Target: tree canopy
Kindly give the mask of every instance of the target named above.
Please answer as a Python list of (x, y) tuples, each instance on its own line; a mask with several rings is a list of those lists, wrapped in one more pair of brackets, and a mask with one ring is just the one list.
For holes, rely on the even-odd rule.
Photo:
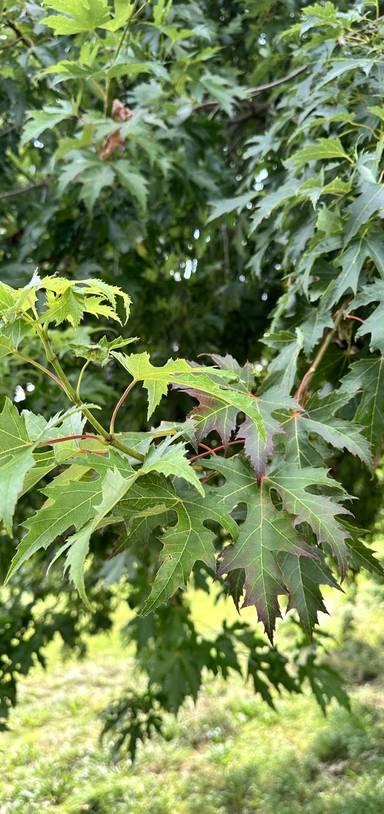
[[(109, 626), (118, 597), (136, 611), (126, 628), (145, 678), (143, 691), (132, 691), (107, 712), (105, 725), (134, 757), (137, 741), (161, 727), (161, 711), (176, 711), (188, 695), (196, 698), (204, 672), (246, 674), (267, 703), (273, 704), (275, 688), (297, 693), (308, 682), (323, 709), (333, 697), (348, 704), (341, 680), (324, 661), (322, 639), (317, 635), (318, 613), (325, 611), (322, 585), (336, 589), (362, 567), (381, 579), (383, 571), (368, 542), (381, 498), (376, 472), (380, 463), (384, 420), (383, 308), (384, 270), (382, 161), (384, 109), (380, 105), (383, 27), (379, 3), (207, 2), (110, 3), (106, 0), (48, 0), (44, 3), (5, 3), (0, 112), (2, 245), (0, 361), (3, 408), (0, 417), (0, 516), (3, 526), (1, 568), (8, 585), (3, 589), (3, 668), (0, 712), (4, 718), (15, 699), (17, 674), (27, 671), (57, 630), (70, 647), (84, 647), (84, 633)], [(187, 586), (229, 594), (237, 606), (255, 605), (260, 631), (240, 620), (213, 640), (196, 633), (184, 591)], [(290, 654), (277, 650), (272, 638), (283, 609), (298, 622)], [(246, 668), (238, 653), (239, 645), (247, 651)]]

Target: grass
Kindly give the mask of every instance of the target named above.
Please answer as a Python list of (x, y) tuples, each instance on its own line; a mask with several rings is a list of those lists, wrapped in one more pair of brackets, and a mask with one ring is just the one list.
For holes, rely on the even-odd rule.
[[(121, 646), (117, 629), (109, 636), (103, 634), (91, 641), (89, 654), (83, 662), (61, 662), (57, 647), (51, 648), (49, 669), (45, 673), (38, 667), (22, 685), (20, 703), (11, 716), (11, 731), (0, 736), (1, 771), (0, 784), (0, 814), (26, 814), (50, 812), (65, 814), (291, 814), (381, 814), (384, 810), (384, 714), (383, 685), (384, 647), (383, 594), (371, 584), (363, 584), (354, 614), (354, 637), (349, 637), (341, 652), (334, 651), (334, 662), (349, 674), (352, 685), (352, 714), (334, 706), (325, 719), (310, 696), (280, 699), (276, 715), (236, 678), (227, 685), (219, 681), (207, 681), (197, 705), (187, 704), (178, 720), (168, 719), (165, 741), (156, 739), (142, 748), (133, 769), (125, 759), (114, 765), (108, 751), (98, 743), (98, 715), (104, 706), (135, 678), (135, 662)], [(217, 626), (223, 614), (233, 615), (228, 606), (211, 606), (205, 597), (194, 603), (197, 625)], [(346, 598), (338, 619), (350, 612)]]

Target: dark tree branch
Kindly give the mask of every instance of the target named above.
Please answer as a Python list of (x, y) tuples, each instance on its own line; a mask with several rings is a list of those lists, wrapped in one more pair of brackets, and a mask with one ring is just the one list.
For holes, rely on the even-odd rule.
[[(305, 71), (308, 67), (306, 64), (305, 66), (301, 66), (283, 77), (261, 85), (249, 89), (247, 93), (248, 97), (253, 97), (268, 90), (270, 90), (286, 83)], [(197, 112), (203, 110), (214, 110), (219, 109), (220, 106), (218, 102), (214, 100), (208, 100), (197, 105), (193, 108), (193, 112)], [(238, 100), (241, 102), (245, 102), (249, 100)]]
[(46, 182), (41, 182), (27, 186), (10, 190), (0, 194), (0, 201), (5, 199), (14, 197), (37, 189), (47, 187), (49, 182), (45, 181)]

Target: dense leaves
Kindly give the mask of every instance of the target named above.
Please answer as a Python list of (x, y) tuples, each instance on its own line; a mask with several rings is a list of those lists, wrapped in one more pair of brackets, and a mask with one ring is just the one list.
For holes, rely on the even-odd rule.
[(241, 672), (236, 646), (249, 650), (248, 674), (265, 700), (273, 704), (270, 686), (295, 691), (307, 680), (323, 709), (333, 696), (346, 703), (338, 678), (313, 654), (299, 656), (293, 680), (282, 656), (242, 625), (226, 628), (215, 645), (199, 638), (186, 609), (183, 592), (190, 583), (208, 591), (214, 577), (238, 605), (253, 604), (270, 640), (283, 609), (292, 610), (309, 638), (326, 606), (323, 587), (337, 589), (345, 575), (363, 566), (380, 576), (383, 571), (358, 526), (367, 500), (354, 505), (353, 496), (370, 494), (370, 525), (381, 497), (373, 501), (373, 469), (380, 463), (383, 433), (383, 280), (384, 274), (382, 154), (384, 112), (380, 105), (383, 24), (378, 4), (323, 3), (301, 8), (301, 2), (108, 3), (49, 0), (43, 5), (6, 2), (0, 133), (5, 184), (0, 199), (4, 218), (0, 296), (0, 358), (4, 404), (0, 418), (0, 516), (4, 527), (6, 599), (21, 586), (14, 608), (23, 604), (22, 580), (46, 577), (47, 596), (58, 578), (61, 557), (70, 580), (60, 581), (63, 603), (75, 587), (91, 613), (97, 611), (97, 585), (124, 585), (130, 606), (141, 612), (128, 627), (149, 687), (122, 701), (107, 720), (120, 720), (119, 745), (125, 741), (133, 758), (138, 740), (161, 728), (160, 709), (176, 711), (187, 695), (196, 697), (205, 667), (215, 673)]

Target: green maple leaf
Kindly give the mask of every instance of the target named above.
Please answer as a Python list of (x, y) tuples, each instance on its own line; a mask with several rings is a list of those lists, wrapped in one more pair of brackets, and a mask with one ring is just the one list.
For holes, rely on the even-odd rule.
[(47, 277), (37, 282), (37, 289), (42, 289), (46, 291), (46, 299), (47, 308), (40, 317), (41, 322), (46, 323), (53, 322), (58, 325), (66, 321), (75, 326), (79, 325), (85, 312), (96, 316), (103, 316), (121, 322), (120, 318), (117, 312), (117, 302), (121, 301), (125, 314), (125, 322), (127, 321), (131, 302), (129, 296), (119, 288), (96, 278), (75, 281), (60, 277), (51, 278)]
[(163, 546), (160, 567), (151, 591), (143, 609), (143, 613), (148, 613), (166, 601), (180, 588), (184, 588), (195, 561), (201, 560), (213, 569), (215, 564), (214, 548), (215, 534), (204, 525), (208, 521), (213, 521), (229, 531), (235, 538), (237, 534), (237, 525), (224, 506), (217, 507), (216, 492), (207, 490), (204, 498), (193, 490), (186, 489), (179, 493), (168, 479), (160, 475), (152, 473), (139, 477), (119, 503), (116, 510), (128, 523), (128, 533), (130, 529), (137, 540), (137, 532), (147, 524), (136, 523), (150, 517), (151, 527), (156, 526), (166, 518), (168, 523), (176, 517), (176, 525), (171, 525), (159, 539)]
[(365, 305), (369, 305), (374, 302), (379, 303), (370, 316), (366, 318), (359, 328), (356, 334), (357, 338), (367, 334), (371, 334), (370, 348), (379, 350), (382, 354), (384, 351), (384, 280), (377, 280), (370, 285), (365, 286), (353, 302), (353, 310)]
[(277, 377), (279, 381), (279, 388), (284, 395), (289, 394), (295, 381), (298, 358), (303, 347), (304, 339), (301, 329), (297, 328), (295, 332), (287, 331), (279, 331), (265, 334), (262, 343), (278, 351), (278, 355), (272, 360), (269, 366), (269, 375), (274, 385)]
[(112, 351), (128, 345), (136, 341), (138, 337), (132, 337), (125, 339), (119, 337), (109, 341), (103, 336), (99, 341), (94, 343), (85, 341), (76, 343), (76, 342), (71, 343), (71, 346), (76, 356), (98, 364), (103, 367), (108, 363)]
[(44, 7), (63, 13), (44, 18), (41, 22), (53, 29), (56, 35), (67, 35), (93, 31), (98, 28), (114, 32), (123, 27), (129, 20), (134, 10), (135, 4), (124, 0), (115, 0), (114, 7), (115, 14), (113, 18), (110, 17), (110, 10), (107, 0), (44, 0)]
[(0, 314), (2, 315), (14, 306), (15, 300), (17, 292), (10, 286), (0, 281)]
[(300, 186), (300, 181), (291, 179), (280, 186), (279, 190), (274, 190), (266, 194), (260, 201), (252, 220), (251, 232), (258, 228), (258, 227), (262, 221), (268, 218), (276, 208), (281, 206), (291, 200), (295, 200), (296, 194)]
[(331, 307), (350, 289), (356, 294), (362, 268), (367, 258), (371, 258), (382, 276), (384, 276), (384, 242), (382, 238), (379, 234), (369, 234), (364, 238), (354, 240), (342, 254), (336, 259), (335, 264), (342, 269), (338, 274), (334, 284), (329, 305)]
[(25, 144), (30, 141), (38, 139), (45, 130), (54, 128), (64, 120), (74, 117), (75, 113), (74, 105), (70, 102), (66, 100), (60, 100), (57, 106), (48, 105), (42, 110), (31, 110), (27, 111), (28, 120), (24, 128), (21, 140), (21, 144)]
[(354, 420), (364, 427), (365, 434), (374, 449), (382, 447), (384, 434), (384, 356), (375, 356), (370, 358), (362, 359), (352, 364), (350, 370), (341, 381), (341, 392), (352, 397), (360, 393), (359, 402), (355, 413)]
[(350, 160), (348, 155), (345, 151), (339, 138), (321, 138), (316, 142), (304, 147), (298, 151), (290, 158), (286, 162), (287, 167), (292, 167), (296, 170), (300, 169), (305, 166), (308, 162), (320, 160), (341, 159)]
[(7, 582), (19, 568), (39, 550), (45, 549), (72, 526), (80, 527), (88, 521), (94, 514), (95, 506), (101, 498), (101, 480), (82, 481), (75, 478), (75, 474), (81, 475), (85, 469), (81, 468), (80, 472), (72, 472), (74, 480), (64, 484), (56, 479), (52, 484), (44, 488), (42, 492), (48, 499), (37, 513), (23, 524), (28, 531), (21, 541), (13, 558), (7, 577)]
[(4, 357), (13, 353), (17, 350), (20, 344), (27, 336), (31, 334), (31, 327), (20, 319), (16, 319), (8, 324), (2, 324), (0, 332), (0, 358)]
[(349, 219), (345, 231), (345, 244), (349, 243), (363, 225), (367, 223), (371, 216), (380, 210), (384, 208), (384, 185), (371, 182), (372, 181), (364, 181), (361, 186), (361, 193), (356, 199), (348, 208)]
[(232, 372), (214, 368), (192, 367), (184, 359), (170, 360), (162, 367), (156, 367), (151, 364), (148, 353), (134, 354), (127, 356), (121, 353), (116, 352), (112, 353), (118, 361), (133, 377), (137, 381), (141, 381), (148, 392), (148, 418), (150, 417), (163, 396), (167, 391), (169, 385), (176, 385), (176, 387), (192, 388), (208, 394), (226, 406), (234, 407), (239, 411), (243, 411), (255, 425), (261, 437), (265, 439), (265, 430), (256, 399), (249, 394), (233, 387), (228, 383), (235, 377)]
[(0, 335), (0, 359), (5, 357), (13, 352), (14, 348), (12, 343), (8, 337), (3, 335)]
[(16, 503), (22, 491), (25, 478), (27, 474), (35, 465), (33, 453), (33, 447), (28, 437), (24, 419), (10, 400), (6, 399), (3, 409), (0, 415), (0, 521), (2, 520), (8, 533), (12, 534), (12, 522)]
[(380, 561), (374, 556), (376, 552), (364, 544), (358, 535), (360, 530), (352, 526), (348, 526), (351, 533), (351, 539), (347, 541), (349, 552), (349, 556), (351, 564), (357, 571), (363, 568), (380, 577), (383, 578), (384, 574), (384, 568)]
[(303, 446), (306, 446), (305, 442), (308, 438), (308, 434), (314, 433), (319, 436), (327, 443), (340, 450), (346, 450), (364, 462), (367, 466), (371, 466), (372, 460), (371, 451), (369, 443), (362, 433), (363, 428), (350, 422), (339, 419), (330, 419), (326, 422), (317, 420), (303, 414), (292, 417), (293, 431), (296, 441), (296, 446), (298, 454), (298, 461), (301, 457), (301, 442), (304, 441)]
[(326, 470), (319, 468), (310, 467), (300, 468), (293, 464), (287, 464), (268, 476), (268, 484), (275, 488), (282, 499), (285, 509), (296, 518), (296, 523), (308, 523), (316, 537), (318, 544), (325, 545), (335, 558), (337, 562), (341, 576), (345, 576), (347, 563), (347, 549), (345, 541), (351, 535), (337, 519), (338, 515), (351, 514), (348, 510), (340, 504), (340, 494), (332, 498), (327, 495), (317, 494), (309, 490), (320, 487), (333, 488), (345, 497), (341, 486), (330, 478)]
[(186, 445), (182, 443), (173, 444), (173, 437), (167, 437), (161, 443), (156, 446), (152, 446), (143, 463), (140, 472), (143, 475), (152, 471), (155, 471), (168, 476), (172, 475), (184, 479), (193, 485), (200, 494), (204, 496), (204, 488), (191, 465), (186, 457), (187, 453)]
[(210, 204), (212, 208), (211, 214), (207, 220), (207, 224), (216, 219), (221, 217), (224, 215), (229, 214), (235, 211), (239, 214), (246, 206), (249, 203), (255, 198), (256, 193), (253, 191), (228, 199), (220, 199), (217, 201), (211, 201)]
[(340, 590), (340, 587), (334, 579), (330, 571), (325, 564), (322, 558), (317, 559), (295, 555), (290, 552), (281, 556), (280, 561), (281, 570), (284, 575), (284, 581), (289, 593), (289, 600), (287, 611), (294, 609), (298, 612), (301, 624), (310, 636), (313, 629), (318, 620), (318, 612), (328, 613), (320, 590), (320, 585), (327, 585)]
[(331, 315), (328, 302), (325, 302), (323, 297), (317, 308), (312, 307), (308, 309), (308, 317), (300, 324), (300, 328), (303, 338), (303, 350), (307, 356), (311, 353), (313, 349), (322, 337), (326, 328), (332, 328), (334, 324)]
[(319, 587), (312, 596), (306, 596), (306, 591), (311, 591), (310, 578), (305, 582), (297, 580), (302, 573), (318, 574), (318, 584), (324, 583), (330, 584), (331, 577), (325, 568), (308, 572), (298, 560), (312, 558), (319, 564), (321, 555), (315, 548), (306, 544), (301, 533), (296, 530), (293, 514), (277, 509), (271, 500), (271, 488), (276, 488), (276, 481), (266, 477), (260, 483), (245, 461), (238, 456), (230, 459), (217, 459), (207, 464), (208, 468), (215, 469), (226, 478), (226, 484), (217, 489), (217, 505), (224, 504), (230, 511), (244, 502), (247, 508), (246, 518), (239, 528), (239, 536), (234, 545), (224, 549), (223, 560), (219, 570), (219, 575), (243, 569), (245, 573), (245, 606), (254, 604), (268, 636), (272, 640), (277, 617), (281, 616), (278, 596), (289, 594), (290, 607), (295, 607), (306, 625), (309, 619), (312, 627), (317, 618), (317, 610), (324, 610)]
[[(267, 487), (259, 488), (254, 480), (248, 490), (244, 491), (240, 499), (247, 501), (247, 516), (240, 528), (240, 533), (236, 545), (224, 550), (223, 561), (219, 570), (220, 575), (243, 567), (245, 574), (245, 597), (244, 606), (255, 604), (259, 620), (263, 622), (266, 633), (272, 640), (277, 616), (281, 615), (277, 596), (288, 593), (279, 563), (278, 555), (285, 551), (303, 555), (305, 551), (304, 543), (300, 548), (300, 539), (288, 515), (275, 509), (269, 496)], [(233, 489), (233, 482), (229, 488)]]
[(88, 522), (66, 541), (64, 548), (68, 549), (65, 564), (65, 570), (69, 569), (69, 575), (85, 604), (89, 605), (85, 590), (84, 577), (84, 566), (90, 543), (91, 536), (94, 532), (122, 499), (135, 481), (137, 474), (133, 469), (130, 477), (123, 477), (117, 468), (108, 470), (101, 484), (101, 502), (93, 507), (93, 516)]
[(43, 18), (42, 23), (54, 29), (55, 35), (65, 35), (76, 34), (82, 32), (89, 32), (99, 27), (108, 22), (109, 18), (109, 9), (107, 0), (45, 0), (44, 4), (46, 8), (61, 12), (61, 14), (53, 15)]
[(205, 526), (206, 521), (212, 520), (218, 523), (225, 529), (231, 529), (233, 533), (237, 533), (236, 525), (228, 513), (223, 507), (218, 507), (215, 493), (207, 493), (204, 499), (192, 493), (185, 492), (179, 497), (173, 507), (177, 517), (176, 525), (169, 527), (160, 538), (163, 547), (160, 558), (160, 566), (150, 593), (142, 610), (142, 614), (147, 614), (165, 602), (179, 589), (184, 589), (194, 564), (198, 561), (204, 562), (210, 569), (215, 570), (215, 553), (214, 542), (217, 536)]

